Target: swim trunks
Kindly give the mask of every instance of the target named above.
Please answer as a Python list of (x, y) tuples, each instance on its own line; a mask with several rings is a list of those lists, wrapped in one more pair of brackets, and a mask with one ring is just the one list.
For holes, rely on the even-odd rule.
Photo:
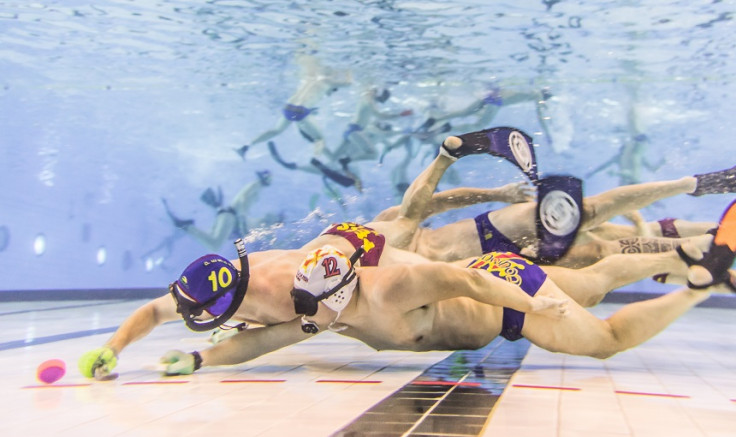
[(666, 218), (658, 221), (661, 229), (662, 236), (668, 238), (679, 238), (681, 237), (677, 229), (674, 224), (675, 218)]
[(494, 88), (482, 99), (483, 103), (492, 105), (499, 106), (499, 107), (503, 105), (503, 100), (500, 94), (500, 89)]
[(482, 253), (499, 252), (507, 252), (520, 253), (521, 249), (499, 231), (496, 227), (492, 225), (487, 215), (492, 211), (489, 211), (475, 217), (476, 227), (482, 249)]
[(282, 111), (285, 118), (290, 121), (296, 122), (301, 121), (304, 119), (314, 111), (317, 109), (315, 108), (308, 108), (298, 105), (286, 104)]
[(335, 224), (322, 233), (322, 235), (335, 235), (343, 237), (347, 240), (357, 249), (363, 245), (365, 252), (360, 258), (361, 266), (365, 267), (378, 265), (381, 255), (385, 245), (385, 237), (372, 229), (355, 223), (345, 222), (346, 223)]
[(363, 127), (359, 125), (354, 123), (350, 123), (347, 128), (343, 134), (343, 138), (344, 140), (348, 140), (349, 135), (350, 135), (355, 132), (359, 132), (363, 130)]
[[(539, 266), (520, 256), (510, 252), (494, 252), (485, 254), (471, 262), (467, 267), (485, 270), (498, 277), (518, 286), (530, 296), (534, 296), (548, 276)], [(524, 324), (525, 314), (509, 308), (504, 307), (502, 325), (501, 336), (509, 341), (515, 341), (523, 338), (521, 332)]]

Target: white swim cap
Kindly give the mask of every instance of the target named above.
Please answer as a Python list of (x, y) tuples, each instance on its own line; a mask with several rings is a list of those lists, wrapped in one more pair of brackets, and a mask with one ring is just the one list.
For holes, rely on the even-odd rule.
[[(350, 300), (357, 284), (357, 276), (354, 271), (351, 261), (341, 252), (332, 246), (326, 245), (309, 253), (300, 266), (294, 280), (294, 291), (302, 290), (307, 292), (316, 299), (308, 299), (314, 302), (313, 306), (305, 313), (316, 312), (316, 303), (321, 300), (326, 306), (334, 311), (339, 312), (345, 308)], [(297, 313), (302, 313), (297, 309)]]

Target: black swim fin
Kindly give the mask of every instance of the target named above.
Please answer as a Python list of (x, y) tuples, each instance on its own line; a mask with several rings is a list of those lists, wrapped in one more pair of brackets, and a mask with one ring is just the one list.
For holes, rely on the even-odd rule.
[(267, 145), (270, 153), (274, 160), (276, 161), (284, 167), (288, 169), (292, 170), (297, 168), (297, 164), (292, 162), (286, 162), (280, 155), (276, 147), (274, 142), (269, 141)]
[(246, 145), (244, 145), (239, 148), (233, 150), (241, 157), (241, 159), (245, 160), (245, 156), (250, 146)]
[(736, 193), (736, 166), (729, 169), (703, 174), (694, 175), (697, 181), (695, 192), (689, 194), (692, 196), (701, 196), (707, 194), (713, 194)]
[(715, 284), (726, 283), (732, 291), (736, 292), (729, 269), (733, 264), (736, 259), (736, 201), (733, 201), (724, 212), (721, 218), (710, 247), (701, 260), (696, 261), (689, 257), (683, 250), (681, 246), (676, 249), (681, 258), (686, 262), (688, 266), (696, 265), (701, 266), (707, 270), (713, 279), (710, 283), (702, 284), (694, 284), (688, 280), (688, 287), (695, 289), (703, 289)]
[(223, 196), (221, 188), (218, 185), (217, 194), (210, 186), (201, 194), (200, 199), (202, 202), (216, 209), (222, 207)]
[(355, 185), (355, 180), (336, 171), (331, 169), (315, 158), (312, 158), (310, 163), (322, 172), (325, 176), (339, 184), (345, 187), (349, 187)]
[(164, 205), (167, 214), (177, 228), (184, 229), (194, 224), (194, 219), (183, 220), (185, 219), (180, 219), (173, 214), (168, 205), (166, 199), (162, 198), (162, 202)]

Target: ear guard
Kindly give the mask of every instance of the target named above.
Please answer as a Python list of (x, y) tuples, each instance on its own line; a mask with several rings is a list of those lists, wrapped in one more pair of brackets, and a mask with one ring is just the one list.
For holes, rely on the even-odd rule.
[[(241, 238), (234, 242), (236, 247), (241, 267), (238, 277), (238, 281), (234, 293), (232, 288), (223, 289), (214, 294), (204, 302), (196, 302), (182, 297), (176, 290), (177, 287), (176, 282), (170, 283), (169, 290), (176, 303), (177, 309), (177, 313), (181, 314), (188, 328), (194, 331), (200, 332), (207, 331), (217, 328), (231, 318), (240, 306), (247, 291), (249, 280), (249, 264), (247, 254), (244, 243)], [(197, 320), (197, 317), (201, 316), (204, 311), (216, 304), (219, 299), (229, 293), (232, 293), (232, 299), (230, 304), (224, 312), (216, 316), (213, 320), (201, 321)]]
[(343, 277), (339, 283), (329, 290), (325, 291), (319, 295), (315, 295), (306, 290), (294, 288), (291, 291), (291, 296), (294, 303), (295, 313), (307, 316), (314, 316), (318, 309), (318, 302), (325, 299), (333, 295), (339, 291), (356, 277), (354, 266), (359, 257), (363, 255), (365, 251), (361, 245), (350, 258), (350, 269)]

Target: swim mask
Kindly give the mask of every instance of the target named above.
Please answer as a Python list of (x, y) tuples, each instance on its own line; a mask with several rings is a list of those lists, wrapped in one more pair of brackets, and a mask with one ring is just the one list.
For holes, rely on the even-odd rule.
[[(195, 331), (205, 331), (213, 329), (226, 322), (238, 309), (247, 290), (249, 275), (249, 268), (247, 256), (242, 240), (238, 239), (235, 243), (240, 260), (242, 272), (237, 270), (231, 262), (220, 255), (210, 254), (200, 257), (186, 267), (177, 280), (170, 284), (169, 290), (177, 305), (177, 312), (181, 314), (189, 328)], [(202, 315), (205, 312), (214, 319), (202, 321)]]

